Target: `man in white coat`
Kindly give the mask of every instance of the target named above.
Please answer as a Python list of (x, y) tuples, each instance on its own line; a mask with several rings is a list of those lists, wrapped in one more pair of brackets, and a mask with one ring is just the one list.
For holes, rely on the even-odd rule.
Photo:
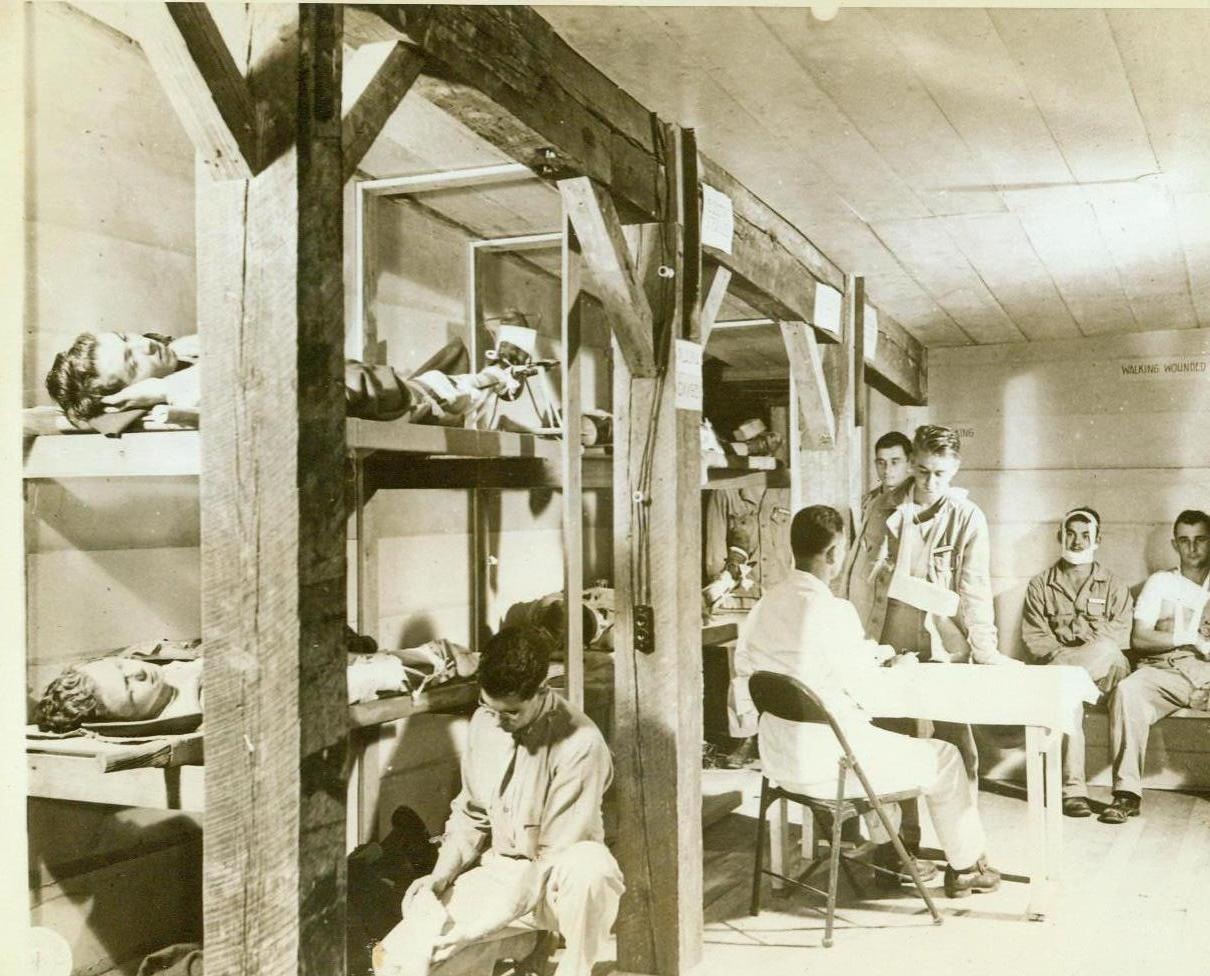
[[(740, 720), (755, 731), (758, 718), (746, 684), (752, 673), (762, 670), (788, 674), (802, 681), (819, 696), (838, 721), (877, 793), (922, 788), (946, 860), (945, 891), (951, 898), (997, 889), (1000, 875), (987, 864), (985, 834), (975, 802), (976, 795), (957, 748), (948, 742), (918, 739), (874, 727), (862, 704), (862, 685), (880, 664), (894, 657), (894, 650), (866, 639), (853, 604), (832, 594), (829, 584), (845, 562), (844, 520), (832, 507), (814, 505), (796, 513), (791, 526), (791, 544), (796, 568), (784, 579), (766, 591), (741, 628), (735, 657), (734, 698)], [(785, 788), (813, 795), (834, 796), (840, 747), (830, 727), (788, 722), (767, 714), (759, 718), (759, 745), (765, 775)], [(862, 786), (850, 772), (846, 787), (847, 795), (863, 796)], [(905, 654), (898, 659), (906, 663), (915, 659)], [(894, 807), (890, 810), (893, 820), (900, 812)]]

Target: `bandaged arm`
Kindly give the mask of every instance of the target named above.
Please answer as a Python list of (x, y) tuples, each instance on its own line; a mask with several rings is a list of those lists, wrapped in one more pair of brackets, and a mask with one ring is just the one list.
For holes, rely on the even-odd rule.
[(1187, 638), (1174, 632), (1174, 621), (1172, 617), (1160, 618), (1163, 600), (1163, 581), (1157, 574), (1150, 577), (1145, 583), (1135, 606), (1131, 636), (1131, 645), (1133, 649), (1152, 655), (1164, 653), (1185, 644)]

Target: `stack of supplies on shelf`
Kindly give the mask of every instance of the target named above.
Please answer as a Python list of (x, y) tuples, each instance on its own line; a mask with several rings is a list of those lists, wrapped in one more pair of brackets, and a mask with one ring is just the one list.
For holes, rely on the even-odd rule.
[(768, 430), (764, 422), (757, 417), (746, 421), (733, 431), (733, 441), (725, 445), (728, 452), (741, 457), (773, 456), (781, 445), (781, 438), (775, 433)]

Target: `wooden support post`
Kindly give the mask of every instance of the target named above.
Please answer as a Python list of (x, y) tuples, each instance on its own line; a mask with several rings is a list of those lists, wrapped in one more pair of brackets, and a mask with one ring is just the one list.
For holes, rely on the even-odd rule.
[(708, 284), (704, 290), (704, 296), (700, 317), (701, 342), (704, 348), (707, 344), (731, 281), (732, 271), (720, 264), (715, 264), (708, 277)]
[(592, 270), (599, 297), (613, 326), (615, 337), (632, 376), (647, 377), (654, 375), (654, 359), (652, 343), (652, 310), (632, 260), (616, 210), (608, 195), (585, 176), (558, 181), (558, 186), (567, 216), (576, 233), (585, 259)]
[[(627, 884), (617, 924), (619, 968), (626, 971), (665, 974), (684, 973), (700, 959), (703, 929), (700, 752), (702, 728), (702, 687), (700, 630), (700, 407), (677, 404), (675, 366), (659, 377), (635, 377), (615, 338), (614, 400), (616, 440), (614, 470), (614, 552), (617, 617), (615, 624), (615, 743), (619, 820), (617, 853)], [(667, 301), (652, 304), (666, 310), (672, 321), (656, 324), (670, 364), (676, 363), (675, 339), (697, 342), (696, 294), (688, 307), (680, 282), (685, 255), (698, 251), (698, 241), (681, 237), (682, 222), (671, 219), (665, 227), (644, 228), (643, 241), (651, 264), (673, 267), (678, 278), (654, 280), (667, 289)], [(635, 616), (646, 612), (653, 622), (651, 647), (643, 648), (636, 639)], [(696, 180), (686, 180), (675, 158), (666, 161), (681, 187), (696, 187)], [(679, 154), (690, 173), (697, 154), (688, 149)], [(677, 206), (683, 206), (688, 193), (677, 193)]]
[(851, 295), (853, 324), (853, 343), (854, 347), (852, 391), (855, 427), (864, 427), (865, 423), (866, 390), (865, 373), (866, 344), (865, 340), (866, 312), (864, 279), (861, 275), (848, 274), (846, 278), (846, 295)]
[(583, 563), (583, 521), (581, 419), (581, 321), (582, 305), (579, 245), (569, 219), (565, 217), (562, 249), (561, 304), (563, 368), (561, 405), (563, 421), (562, 462), (562, 511), (567, 688), (571, 702), (581, 708), (584, 703)]
[(354, 232), (355, 236), (357, 305), (358, 313), (358, 327), (354, 335), (346, 337), (346, 353), (366, 363), (378, 363), (377, 295), (378, 281), (378, 218), (385, 201), (375, 194), (363, 192), (354, 187)]
[(341, 8), (336, 5), (252, 5), (246, 16), (248, 71), (258, 118), (274, 118), (276, 153), (258, 175), (245, 182), (214, 182), (201, 162), (197, 185), (198, 323), (207, 351), (203, 375), (206, 421), (201, 482), (203, 628), (207, 711), (204, 897), (207, 970), (230, 976), (317, 976), (343, 972), (345, 949), (345, 760), (348, 722), (345, 698), (346, 526), (342, 376), (343, 304), (341, 225), (342, 158), (340, 142)]
[(356, 50), (346, 65), (342, 128), (343, 154), (343, 176), (346, 181), (353, 176), (358, 165), (417, 78), (423, 65), (423, 57), (406, 43), (399, 41), (367, 44)]
[(196, 149), (215, 179), (248, 179), (260, 169), (257, 117), (247, 81), (204, 3), (143, 3), (130, 5), (126, 12), (129, 24)]

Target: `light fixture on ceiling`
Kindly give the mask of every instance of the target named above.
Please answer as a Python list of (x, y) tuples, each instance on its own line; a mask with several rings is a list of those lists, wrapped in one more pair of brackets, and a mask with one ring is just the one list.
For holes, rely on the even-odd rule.
[(839, 11), (839, 3), (826, 0), (822, 2), (812, 4), (810, 8), (812, 14), (815, 19), (824, 22), (832, 20)]

